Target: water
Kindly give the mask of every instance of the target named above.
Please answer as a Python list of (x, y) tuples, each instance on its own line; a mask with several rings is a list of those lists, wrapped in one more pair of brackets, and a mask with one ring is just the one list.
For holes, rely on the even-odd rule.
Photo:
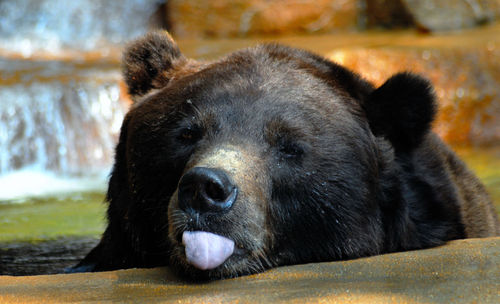
[[(129, 106), (119, 87), (120, 76), (118, 69), (99, 65), (81, 65), (73, 63), (46, 61), (28, 62), (16, 60), (0, 60), (0, 201), (19, 198), (28, 195), (52, 193), (60, 186), (62, 191), (82, 190), (77, 187), (87, 187), (102, 189), (113, 159), (113, 152), (123, 116)], [(96, 177), (96, 183), (82, 186), (76, 178), (83, 178), (82, 183), (90, 177)], [(75, 188), (70, 185), (73, 180)]]
[(56, 195), (63, 197), (73, 193), (98, 191), (105, 192), (107, 181), (107, 170), (99, 174), (91, 174), (87, 172), (79, 176), (69, 175), (57, 175), (49, 171), (44, 170), (26, 169), (11, 172), (0, 176), (0, 204), (23, 203), (28, 201), (36, 197), (52, 197)]
[(493, 201), (497, 211), (497, 213), (500, 217), (500, 146), (496, 145), (497, 146), (481, 147), (458, 147), (455, 149), (458, 155), (466, 162), (469, 167), (480, 179), (485, 186)]
[(63, 53), (69, 49), (84, 51), (106, 50), (114, 45), (118, 45), (130, 39), (143, 34), (150, 25), (150, 18), (164, 1), (152, 0), (124, 0), (120, 1), (90, 0), (69, 1), (61, 0), (18, 0), (14, 1), (0, 1), (0, 51), (20, 54), (24, 57), (29, 57), (37, 52), (45, 51), (55, 55)]
[(107, 1), (103, 0), (64, 1), (59, 0), (21, 0), (17, 1), (0, 1), (0, 202), (24, 201), (26, 197), (43, 196), (80, 191), (103, 191), (112, 163), (113, 153), (122, 119), (129, 105), (120, 74), (119, 59), (121, 48), (125, 42), (145, 33), (154, 26), (152, 17), (157, 10), (165, 9), (160, 5), (165, 1), (142, 0)]
[(105, 213), (106, 205), (104, 202), (104, 192), (73, 192), (62, 195), (26, 198), (22, 204), (0, 204), (0, 242), (22, 242), (45, 241), (57, 239), (63, 237), (92, 237), (96, 238), (103, 232), (105, 225)]
[(0, 274), (34, 274), (58, 272), (80, 260), (97, 242), (105, 226), (105, 213), (104, 194), (122, 119), (130, 103), (120, 76), (119, 57), (123, 43), (147, 32), (151, 25), (151, 17), (161, 6), (161, 1), (135, 0), (114, 1), (96, 0), (69, 1), (53, 0), (20, 0), (16, 1), (0, 1)]

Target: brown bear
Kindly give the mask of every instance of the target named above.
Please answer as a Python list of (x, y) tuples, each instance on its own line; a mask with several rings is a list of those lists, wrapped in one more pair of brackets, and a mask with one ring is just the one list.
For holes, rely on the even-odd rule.
[(341, 260), (392, 252), (432, 247), (453, 239), (499, 235), (500, 227), (495, 210), (483, 186), (465, 165), (430, 129), (436, 110), (435, 96), (428, 81), (409, 73), (396, 74), (378, 88), (347, 69), (312, 53), (276, 44), (265, 44), (235, 52), (215, 62), (199, 62), (185, 58), (171, 37), (165, 32), (154, 32), (130, 44), (123, 57), (124, 77), (134, 102), (123, 123), (107, 194), (109, 222), (100, 242), (72, 271), (98, 271), (124, 268), (169, 265), (182, 276), (193, 279), (220, 279), (249, 274), (282, 265)]

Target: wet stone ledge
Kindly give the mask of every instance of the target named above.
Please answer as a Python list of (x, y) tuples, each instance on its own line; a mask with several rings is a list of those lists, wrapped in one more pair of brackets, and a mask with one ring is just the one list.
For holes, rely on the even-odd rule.
[(500, 18), (500, 0), (344, 0), (218, 0), (208, 1), (186, 0), (168, 0), (166, 6), (166, 19), (172, 33), (178, 38), (215, 37), (250, 37), (271, 35), (352, 32), (376, 28), (396, 29), (401, 28), (415, 28), (425, 32), (443, 32), (475, 27), (493, 22)]
[(277, 1), (255, 0), (248, 1), (238, 0), (229, 1), (225, 0), (208, 1), (182, 0), (169, 0), (167, 5), (169, 22), (171, 26), (171, 31), (176, 37), (183, 38), (206, 37), (243, 37), (267, 35), (279, 35), (295, 33), (308, 33), (348, 31), (356, 30), (359, 16), (358, 2), (354, 0), (338, 1), (323, 0), (309, 1), (297, 0)]
[(120, 302), (177, 303), (356, 303), (500, 303), (500, 238), (496, 238), (457, 240), (437, 248), (384, 255), (347, 261), (300, 265), (278, 268), (256, 275), (201, 284), (188, 283), (179, 279), (167, 268), (121, 270), (112, 272), (18, 277), (0, 276), (0, 303)]

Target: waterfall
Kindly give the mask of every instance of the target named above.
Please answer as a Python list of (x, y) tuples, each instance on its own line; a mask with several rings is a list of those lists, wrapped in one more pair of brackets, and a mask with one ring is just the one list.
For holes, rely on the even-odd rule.
[(117, 45), (143, 34), (151, 24), (153, 15), (163, 1), (147, 0), (124, 0), (118, 1), (96, 0), (81, 0), (77, 1), (57, 0), (18, 0), (14, 1), (0, 1), (0, 49), (10, 52), (17, 52), (26, 57), (31, 56), (34, 52), (42, 50), (55, 54), (59, 54), (69, 49), (77, 49), (83, 51), (100, 51), (112, 45)]
[(119, 52), (124, 42), (145, 33), (151, 25), (151, 17), (160, 7), (160, 1), (134, 0), (117, 1), (95, 0), (69, 1), (54, 0), (20, 0), (16, 1), (0, 1), (0, 201), (9, 201), (28, 196), (58, 193), (64, 191), (103, 190), (113, 161), (114, 149), (122, 120), (129, 103), (122, 84), (119, 69)]
[[(57, 68), (53, 69), (54, 62), (30, 62), (29, 67), (23, 62), (10, 61), (0, 61), (0, 66), (7, 65), (10, 69), (2, 67), (2, 82), (9, 85), (0, 85), (0, 200), (25, 194), (33, 194), (47, 192), (42, 189), (33, 190), (41, 185), (46, 177), (59, 176), (67, 189), (66, 179), (70, 176), (77, 177), (93, 176), (102, 181), (112, 163), (114, 146), (127, 105), (119, 86), (120, 76), (118, 70), (103, 71), (96, 68), (76, 68), (67, 64), (58, 63)], [(16, 182), (21, 172), (25, 178), (32, 177), (31, 181), (26, 180), (22, 185)], [(20, 78), (24, 81), (18, 82), (9, 78)], [(76, 180), (75, 189), (82, 189)], [(50, 191), (56, 190), (57, 186), (52, 184)]]

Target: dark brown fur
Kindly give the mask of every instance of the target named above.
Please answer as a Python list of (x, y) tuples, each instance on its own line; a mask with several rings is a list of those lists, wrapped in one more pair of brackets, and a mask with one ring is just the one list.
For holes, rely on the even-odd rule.
[[(408, 73), (396, 74), (379, 88), (375, 88), (356, 74), (317, 55), (304, 51), (273, 44), (262, 45), (236, 52), (216, 62), (203, 64), (185, 58), (168, 34), (155, 32), (131, 44), (124, 56), (124, 78), (136, 102), (124, 120), (108, 191), (108, 225), (101, 242), (73, 271), (97, 271), (131, 267), (146, 267), (170, 264), (179, 274), (192, 279), (216, 279), (248, 274), (282, 265), (348, 259), (390, 252), (424, 248), (440, 245), (451, 239), (499, 235), (498, 218), (484, 187), (457, 157), (430, 129), (436, 111), (435, 98), (430, 84), (422, 78)], [(216, 211), (187, 205), (178, 187), (181, 179), (196, 168), (213, 169), (223, 173), (238, 189), (237, 200), (227, 208)], [(233, 240), (238, 248), (222, 265), (210, 270), (200, 270), (187, 263), (181, 239), (183, 231), (208, 231)], [(211, 190), (215, 197), (223, 190)]]

